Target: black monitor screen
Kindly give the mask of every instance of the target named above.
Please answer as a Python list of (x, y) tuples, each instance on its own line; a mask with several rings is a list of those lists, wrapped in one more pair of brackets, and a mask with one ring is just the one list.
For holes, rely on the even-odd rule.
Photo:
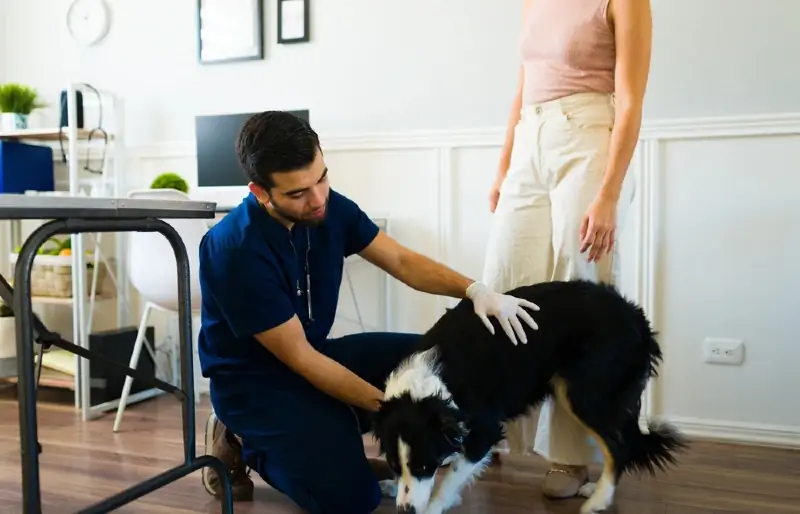
[[(237, 160), (235, 150), (235, 143), (241, 128), (247, 120), (256, 113), (238, 113), (236, 114), (196, 116), (195, 123), (198, 183), (198, 187), (246, 186), (248, 182)], [(297, 111), (287, 111), (304, 120), (309, 122), (309, 110), (299, 110)]]

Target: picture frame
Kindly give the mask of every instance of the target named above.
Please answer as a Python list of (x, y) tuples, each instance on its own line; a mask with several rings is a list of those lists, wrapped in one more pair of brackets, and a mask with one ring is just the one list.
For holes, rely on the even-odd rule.
[(278, 17), (277, 22), (278, 44), (292, 44), (310, 42), (310, 0), (277, 0)]
[(197, 0), (197, 25), (198, 59), (201, 64), (212, 64), (259, 60), (264, 59), (264, 0)]

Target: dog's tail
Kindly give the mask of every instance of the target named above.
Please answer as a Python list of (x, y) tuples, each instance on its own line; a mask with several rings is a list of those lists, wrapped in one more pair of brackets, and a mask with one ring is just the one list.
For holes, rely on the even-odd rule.
[(671, 465), (676, 464), (676, 456), (687, 448), (687, 442), (683, 435), (673, 426), (667, 423), (651, 422), (647, 433), (643, 433), (640, 428), (638, 422), (633, 421), (627, 433), (624, 441), (626, 446), (627, 460), (618, 469), (618, 474), (629, 472), (648, 473), (654, 476), (658, 470), (665, 471)]

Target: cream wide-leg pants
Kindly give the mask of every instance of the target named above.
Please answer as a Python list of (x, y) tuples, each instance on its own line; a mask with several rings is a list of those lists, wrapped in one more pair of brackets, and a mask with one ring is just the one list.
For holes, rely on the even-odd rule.
[[(579, 278), (614, 283), (618, 261), (615, 252), (594, 263), (587, 262), (587, 253), (581, 255), (579, 232), (583, 216), (598, 192), (605, 173), (615, 112), (613, 94), (581, 93), (555, 100), (523, 107), (520, 120), (516, 127), (509, 169), (501, 187), (499, 201), (492, 220), (483, 277), (483, 282), (496, 291), (504, 292), (518, 286), (541, 282)], [(557, 402), (549, 400), (541, 407), (535, 443), (531, 444), (535, 412), (506, 426), (508, 448), (511, 453), (528, 454), (531, 448), (552, 463), (582, 465), (601, 460), (602, 456), (588, 434)], [(616, 240), (631, 198), (621, 195), (618, 205)]]

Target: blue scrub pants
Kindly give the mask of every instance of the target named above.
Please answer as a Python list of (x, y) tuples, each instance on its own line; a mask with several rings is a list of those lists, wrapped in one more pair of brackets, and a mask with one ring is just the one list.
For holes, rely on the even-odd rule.
[[(242, 439), (245, 462), (275, 489), (285, 494), (309, 514), (370, 514), (381, 502), (380, 486), (365, 456), (362, 436), (370, 430), (367, 413), (337, 400), (315, 388), (305, 380), (286, 368), (255, 377), (211, 377), (211, 399), (216, 416), (234, 433)], [(383, 390), (386, 376), (412, 351), (420, 336), (416, 334), (390, 333), (362, 333), (326, 341), (317, 347), (324, 354), (340, 363), (368, 382)]]

